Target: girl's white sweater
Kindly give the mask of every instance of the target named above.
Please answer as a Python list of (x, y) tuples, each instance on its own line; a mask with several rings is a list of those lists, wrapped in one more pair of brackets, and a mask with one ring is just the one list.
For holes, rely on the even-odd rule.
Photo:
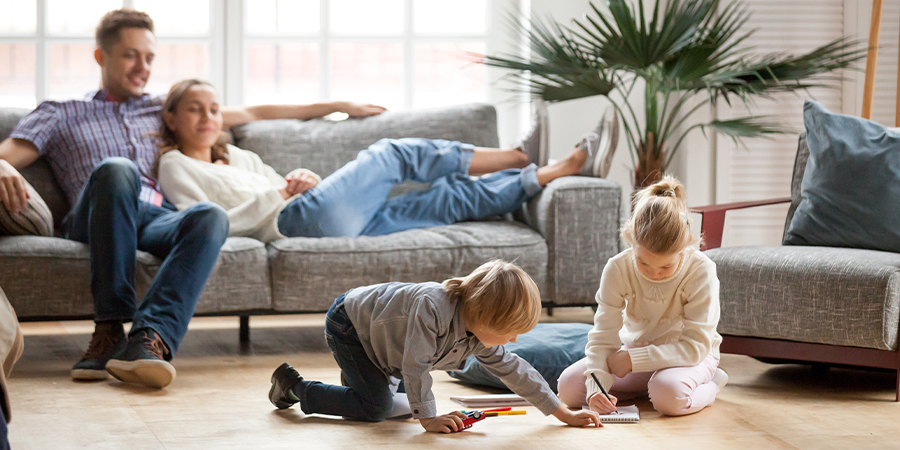
[(639, 273), (632, 249), (628, 249), (609, 260), (603, 272), (596, 298), (598, 308), (586, 348), (587, 364), (586, 378), (587, 398), (600, 391), (590, 374), (595, 373), (607, 391), (612, 387), (614, 379), (609, 370), (606, 358), (624, 345), (630, 356), (634, 372), (647, 372), (672, 367), (697, 365), (710, 354), (718, 359), (721, 337), (716, 330), (720, 314), (719, 301), (719, 285), (714, 261), (690, 246), (682, 254), (680, 266), (675, 274), (666, 279), (654, 281)]

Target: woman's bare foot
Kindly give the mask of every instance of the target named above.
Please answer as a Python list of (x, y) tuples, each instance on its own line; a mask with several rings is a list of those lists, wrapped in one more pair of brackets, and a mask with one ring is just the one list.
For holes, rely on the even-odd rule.
[(518, 168), (520, 169), (526, 167), (530, 161), (528, 155), (518, 149), (505, 149), (507, 150), (484, 148), (476, 147), (468, 171), (469, 175), (477, 176), (496, 172), (508, 169)]
[(588, 156), (586, 152), (577, 148), (565, 158), (543, 167), (539, 168), (536, 172), (539, 184), (543, 186), (556, 179), (561, 177), (568, 176), (577, 175), (588, 160)]

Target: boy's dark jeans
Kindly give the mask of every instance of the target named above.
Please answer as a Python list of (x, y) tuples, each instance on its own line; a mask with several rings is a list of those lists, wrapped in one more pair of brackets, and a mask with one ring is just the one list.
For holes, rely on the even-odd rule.
[(329, 385), (315, 381), (303, 381), (301, 392), (297, 393), (301, 401), (301, 408), (305, 414), (317, 413), (342, 416), (346, 418), (369, 421), (380, 421), (386, 419), (393, 410), (393, 396), (388, 378), (385, 374), (367, 355), (347, 314), (343, 303), (345, 295), (340, 295), (326, 314), (325, 338), (336, 360), (342, 371), (344, 386)]

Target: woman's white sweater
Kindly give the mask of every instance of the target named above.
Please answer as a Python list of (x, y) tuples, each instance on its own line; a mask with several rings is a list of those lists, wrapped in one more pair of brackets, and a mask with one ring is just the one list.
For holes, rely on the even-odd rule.
[(280, 212), (295, 196), (285, 200), (278, 190), (288, 185), (285, 179), (253, 153), (228, 144), (228, 164), (214, 164), (189, 157), (175, 149), (162, 154), (159, 160), (158, 181), (164, 196), (179, 209), (183, 210), (198, 202), (207, 201), (220, 205), (227, 211), (230, 223), (229, 236), (239, 236), (250, 237), (266, 242), (286, 237), (278, 231), (277, 219)]
[(647, 372), (672, 367), (697, 365), (710, 354), (718, 359), (721, 337), (716, 330), (720, 314), (719, 301), (719, 283), (714, 262), (697, 250), (690, 248), (683, 253), (680, 265), (675, 274), (663, 280), (653, 281), (638, 271), (632, 248), (628, 249), (609, 260), (603, 272), (596, 297), (598, 307), (586, 349), (587, 362), (586, 381), (587, 399), (600, 391), (590, 374), (594, 373), (607, 391), (612, 387), (614, 379), (607, 364), (607, 357), (625, 345), (630, 356), (634, 372)]

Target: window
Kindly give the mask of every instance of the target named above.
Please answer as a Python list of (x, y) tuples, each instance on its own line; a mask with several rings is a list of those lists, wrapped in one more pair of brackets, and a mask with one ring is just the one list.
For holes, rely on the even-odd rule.
[(107, 11), (127, 6), (148, 12), (154, 20), (158, 42), (152, 77), (146, 91), (153, 94), (165, 94), (172, 82), (189, 77), (216, 80), (210, 67), (222, 63), (214, 59), (215, 9), (210, 6), (217, 0), (97, 0), (73, 2), (68, 0), (0, 0), (0, 10), (11, 13), (0, 16), (0, 105), (33, 108), (40, 100), (82, 98), (88, 91), (98, 88), (100, 83), (100, 69), (93, 56), (95, 46), (94, 33), (98, 21)]
[(382, 104), (392, 109), (418, 108), (476, 101), (492, 101), (487, 68), (465, 59), (468, 52), (485, 53), (490, 47), (492, 8), (511, 8), (511, 0), (459, 0), (451, 3), (423, 0), (89, 0), (74, 2), (67, 0), (0, 0), (0, 11), (9, 12), (0, 17), (0, 105), (32, 108), (41, 100), (81, 98), (100, 84), (100, 70), (93, 56), (95, 26), (105, 12), (125, 6), (148, 12), (154, 20), (158, 42), (153, 71), (146, 90), (152, 94), (165, 94), (173, 82), (186, 78), (207, 79), (220, 88), (227, 104), (306, 103), (332, 99), (341, 99)]
[(296, 102), (305, 103), (329, 99), (348, 99), (381, 104), (392, 109), (418, 108), (465, 102), (490, 100), (486, 67), (469, 63), (465, 58), (467, 52), (486, 53), (490, 34), (490, 0), (458, 0), (454, 2), (438, 2), (431, 0), (260, 0), (244, 3), (244, 19), (246, 59), (244, 70), (246, 74), (242, 99), (246, 104)]

